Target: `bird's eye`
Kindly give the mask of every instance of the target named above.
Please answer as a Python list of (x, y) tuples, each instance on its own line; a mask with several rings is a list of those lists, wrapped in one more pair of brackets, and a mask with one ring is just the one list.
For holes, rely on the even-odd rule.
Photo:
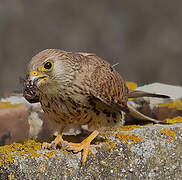
[(47, 62), (43, 64), (41, 70), (44, 71), (51, 71), (53, 67), (53, 62), (51, 61), (47, 61)]
[(52, 63), (50, 62), (48, 62), (44, 64), (44, 68), (48, 70), (52, 68)]

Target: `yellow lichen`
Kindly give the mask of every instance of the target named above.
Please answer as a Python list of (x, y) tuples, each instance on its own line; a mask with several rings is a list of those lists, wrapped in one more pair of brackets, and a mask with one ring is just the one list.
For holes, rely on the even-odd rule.
[(174, 118), (167, 118), (163, 121), (166, 123), (182, 123), (182, 116), (178, 116)]
[(14, 174), (11, 172), (10, 173), (8, 176), (8, 180), (15, 180)]
[(132, 152), (132, 148), (131, 144), (129, 145), (127, 145), (129, 151)]
[(106, 146), (108, 149), (112, 149), (117, 145), (113, 142), (108, 142), (107, 141)]
[(0, 161), (0, 165), (1, 167), (4, 163), (1, 159)]
[(116, 135), (117, 137), (118, 138), (125, 142), (125, 143), (129, 143), (127, 142), (132, 141), (134, 143), (138, 143), (138, 142), (143, 140), (143, 138), (134, 134), (127, 134), (123, 133), (119, 133)]
[(0, 100), (0, 108), (13, 108), (18, 107), (22, 104), (11, 104), (11, 102), (1, 102)]
[(72, 175), (73, 175), (73, 173), (72, 169), (70, 169), (69, 174)]
[(179, 110), (182, 110), (182, 104), (181, 100), (177, 99), (177, 100), (172, 101), (169, 103), (164, 104), (160, 104), (157, 106), (162, 107), (175, 108)]
[(41, 154), (36, 153), (34, 154), (29, 155), (33, 158), (41, 156)]
[(26, 157), (30, 157), (34, 158), (42, 155), (41, 154), (36, 152), (38, 151), (36, 150), (41, 149), (41, 143), (36, 142), (32, 140), (29, 140), (25, 142), (21, 144), (22, 143), (12, 143), (11, 145), (1, 146), (0, 149), (0, 165), (2, 165), (6, 163), (13, 163), (14, 161), (14, 156), (19, 155), (17, 156)]
[(126, 85), (128, 88), (128, 89), (133, 90), (135, 90), (137, 88), (137, 84), (133, 82), (128, 81), (127, 80)]
[(139, 125), (126, 125), (118, 129), (116, 130), (118, 131), (129, 131), (134, 129), (137, 128), (142, 127)]
[(160, 131), (170, 137), (175, 138), (176, 138), (176, 136), (175, 132), (170, 130), (166, 128), (162, 129)]
[(45, 172), (46, 168), (46, 164), (45, 163), (41, 163), (40, 168), (40, 172), (43, 173)]
[(100, 163), (101, 164), (105, 167), (108, 167), (109, 166), (105, 161), (101, 160)]
[(115, 133), (111, 131), (107, 131), (100, 134), (102, 136), (110, 135), (114, 135)]
[(90, 150), (89, 149), (88, 155), (92, 155), (92, 157), (95, 157), (95, 154)]
[(51, 151), (47, 152), (46, 151), (45, 156), (46, 156), (50, 158), (52, 158), (53, 154), (54, 154), (54, 150)]

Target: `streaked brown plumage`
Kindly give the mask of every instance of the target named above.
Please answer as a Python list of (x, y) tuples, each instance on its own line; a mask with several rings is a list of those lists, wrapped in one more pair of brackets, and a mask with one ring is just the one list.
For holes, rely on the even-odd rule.
[[(76, 152), (83, 150), (82, 164), (85, 163), (91, 141), (102, 131), (120, 125), (121, 127), (124, 122), (123, 118), (124, 112), (129, 112), (127, 105), (128, 95), (129, 97), (128, 90), (123, 79), (115, 69), (108, 63), (94, 54), (82, 53), (75, 53), (67, 52), (56, 49), (48, 49), (39, 53), (33, 57), (28, 66), (28, 74), (24, 84), (25, 84), (25, 88), (24, 95), (26, 99), (32, 102), (36, 102), (39, 100), (45, 113), (53, 120), (61, 124), (60, 133), (51, 144), (45, 143), (42, 145), (45, 147), (50, 147), (59, 143), (66, 146), (67, 149)], [(87, 124), (93, 128), (94, 130), (90, 136), (80, 143), (69, 143), (63, 140), (61, 134), (64, 127), (69, 124), (75, 124), (82, 125)]]

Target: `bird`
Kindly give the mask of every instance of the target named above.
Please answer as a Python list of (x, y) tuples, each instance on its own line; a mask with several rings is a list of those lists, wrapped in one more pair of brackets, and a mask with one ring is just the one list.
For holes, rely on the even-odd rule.
[[(76, 152), (83, 151), (81, 162), (84, 166), (88, 155), (91, 142), (101, 133), (109, 129), (117, 128), (119, 126), (123, 126), (125, 113), (129, 113), (130, 110), (127, 104), (128, 98), (133, 98), (144, 96), (165, 97), (165, 95), (157, 95), (138, 91), (134, 92), (130, 92), (127, 87), (125, 82), (119, 73), (115, 70), (113, 66), (103, 59), (92, 53), (87, 53), (77, 52), (79, 53), (68, 52), (58, 49), (46, 49), (33, 56), (28, 65), (26, 78), (23, 80), (24, 88), (24, 92), (23, 92), (25, 99), (31, 103), (40, 102), (42, 109), (50, 119), (58, 124), (59, 128), (59, 132), (56, 138), (50, 143), (44, 142), (42, 146), (44, 148), (52, 148), (59, 145), (63, 146), (66, 150)], [(88, 125), (92, 130), (91, 134), (80, 143), (76, 143), (65, 141), (62, 137), (63, 131), (68, 124), (83, 125)]]

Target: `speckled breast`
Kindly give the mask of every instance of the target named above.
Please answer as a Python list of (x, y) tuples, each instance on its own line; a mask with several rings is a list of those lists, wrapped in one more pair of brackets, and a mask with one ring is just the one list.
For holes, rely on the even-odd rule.
[(73, 101), (70, 97), (65, 100), (64, 100), (60, 97), (49, 97), (46, 95), (42, 95), (40, 99), (41, 104), (44, 111), (44, 112), (48, 114), (49, 118), (59, 123), (74, 124), (82, 125), (87, 124), (96, 128), (104, 129), (107, 128), (111, 128), (117, 126), (119, 125), (117, 124), (123, 124), (123, 116), (122, 112), (119, 112), (97, 99), (93, 99), (89, 98), (87, 100), (84, 104)]

